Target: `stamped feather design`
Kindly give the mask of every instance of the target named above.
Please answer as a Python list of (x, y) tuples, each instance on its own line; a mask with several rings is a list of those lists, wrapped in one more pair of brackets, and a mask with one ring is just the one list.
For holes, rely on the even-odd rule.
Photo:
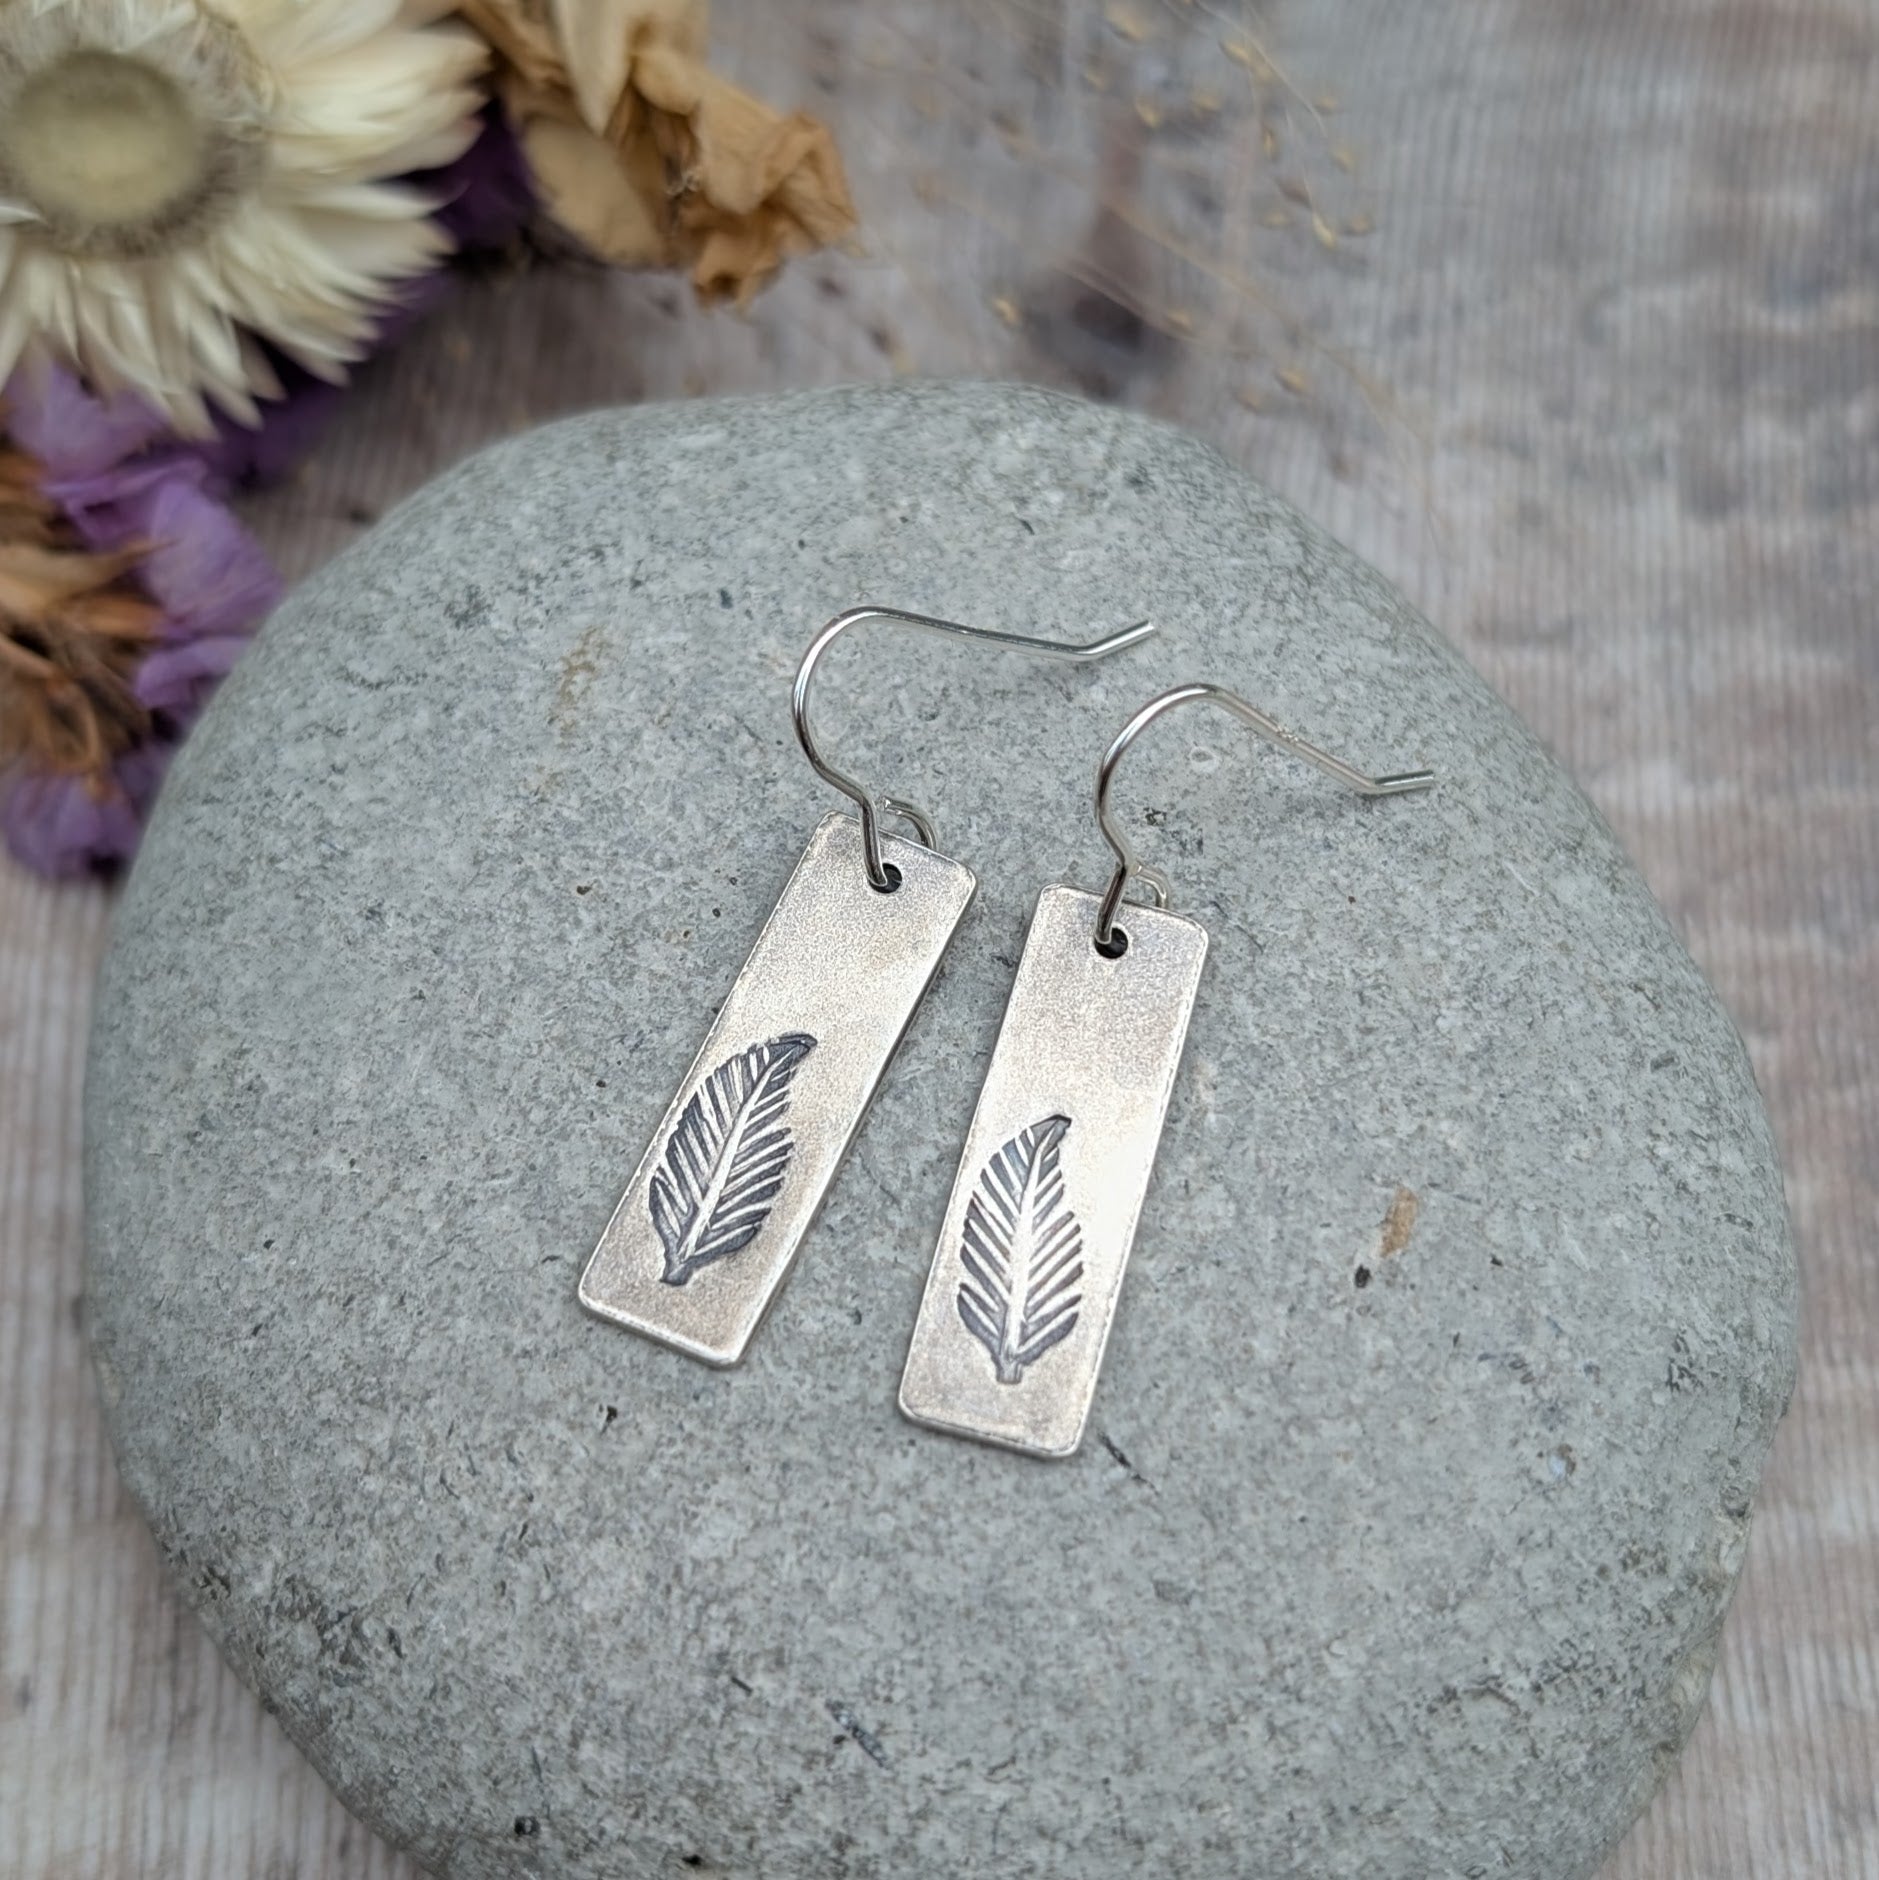
[(691, 1096), (674, 1128), (649, 1193), (649, 1212), (664, 1249), (663, 1282), (683, 1286), (703, 1267), (741, 1252), (759, 1234), (781, 1190), (794, 1145), (785, 1121), (796, 1071), (818, 1042), (807, 1033), (789, 1033), (737, 1053), (716, 1068)]
[(1028, 1367), (1073, 1331), (1082, 1299), (1078, 1288), (1084, 1273), (1080, 1222), (1066, 1204), (1059, 1148), (1072, 1120), (1057, 1113), (1041, 1120), (1004, 1143), (983, 1168), (965, 1216), (960, 1256), (966, 1276), (958, 1286), (957, 1307), (962, 1322), (989, 1352), (1000, 1384), (1018, 1385)]

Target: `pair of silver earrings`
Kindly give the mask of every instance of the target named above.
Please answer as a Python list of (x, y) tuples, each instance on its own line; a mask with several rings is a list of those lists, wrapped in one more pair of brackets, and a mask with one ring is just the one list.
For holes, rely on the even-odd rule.
[[(1154, 720), (1189, 702), (1212, 703), (1363, 795), (1396, 795), (1428, 786), (1428, 770), (1372, 778), (1310, 744), (1231, 691), (1191, 683), (1152, 699), (1120, 730), (1098, 766), (1095, 814), (1117, 864), (1102, 895), (1058, 883), (1042, 890), (970, 1128), (911, 1340), (898, 1401), (914, 1422), (1046, 1457), (1068, 1457), (1079, 1447), (1181, 1056), (1209, 939), (1198, 922), (1170, 913), (1166, 878), (1139, 860), (1110, 803), (1113, 776), (1126, 751)], [(977, 885), (972, 871), (939, 852), (931, 820), (910, 802), (872, 794), (823, 759), (809, 726), (808, 703), (816, 666), (837, 636), (860, 623), (878, 620), (1081, 663), (1132, 647), (1155, 630), (1145, 621), (1084, 645), (980, 629), (888, 608), (862, 607), (836, 616), (809, 645), (793, 684), (794, 729), (812, 767), (859, 806), (860, 819), (833, 811), (818, 825), (584, 1270), (579, 1298), (590, 1311), (716, 1366), (736, 1364), (784, 1280)], [(882, 832), (884, 815), (908, 824), (917, 841)], [(1134, 881), (1149, 901), (1127, 899)]]

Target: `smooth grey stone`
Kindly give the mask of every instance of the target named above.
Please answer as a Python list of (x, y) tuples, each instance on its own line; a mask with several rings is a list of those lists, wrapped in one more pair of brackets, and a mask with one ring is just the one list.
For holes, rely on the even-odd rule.
[[(1794, 1375), (1795, 1279), (1774, 1148), (1738, 1037), (1599, 817), (1489, 689), (1374, 573), (1193, 439), (1037, 390), (929, 385), (600, 413), (502, 444), (408, 502), (283, 607), (182, 756), (127, 895), (103, 986), (87, 1105), (91, 1313), (123, 1473), (205, 1624), (354, 1810), (447, 1876), (630, 1876), (1585, 1876), (1662, 1778), (1701, 1704), (1763, 1457)], [(1195, 676), (1227, 682), (1365, 767), (1436, 766), (1431, 796), (1365, 803), (1204, 710), (1159, 724), (1121, 774), (1118, 798), (1213, 948), (1087, 1441), (1073, 1462), (1046, 1464), (911, 1428), (895, 1411), (897, 1377), (956, 1157), (1038, 888), (1105, 880), (1089, 797), (1096, 756), (1137, 703)], [(1082, 671), (865, 628), (831, 658), (818, 713), (835, 760), (927, 808), (982, 887), (795, 1273), (742, 1370), (716, 1373), (581, 1314), (576, 1274), (815, 821), (833, 802), (792, 743), (788, 681), (813, 630), (860, 599), (1075, 636), (1153, 611), (1161, 641)]]

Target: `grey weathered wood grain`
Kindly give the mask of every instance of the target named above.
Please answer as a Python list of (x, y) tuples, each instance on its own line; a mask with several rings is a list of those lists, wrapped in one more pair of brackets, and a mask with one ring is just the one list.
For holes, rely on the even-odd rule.
[[(1801, 1387), (1772, 1462), (1709, 1707), (1680, 1767), (1611, 1865), (1616, 1880), (1879, 1877), (1879, 1691), (1873, 1586), (1879, 1579), (1879, 1262), (1879, 760), (1879, 27), (1861, 4), (1593, 0), (1286, 0), (1258, 17), (1171, 0), (1108, 8), (1033, 0), (852, 7), (720, 8), (726, 62), (774, 98), (801, 100), (838, 124), (865, 210), (867, 253), (806, 264), (746, 320), (697, 317), (671, 284), (565, 273), (478, 281), (397, 357), (374, 366), (308, 473), (252, 510), (290, 574), (304, 573), (435, 468), (488, 437), (586, 403), (917, 371), (1029, 375), (1123, 399), (1199, 429), (1378, 563), (1482, 665), (1585, 783), (1622, 835), (1744, 1029), (1784, 1147), (1808, 1298)], [(110, 1470), (78, 1327), (77, 1111), (88, 982), (110, 911), (97, 891), (48, 888), (0, 874), (0, 1515), (7, 1585), (0, 1617), (0, 1841), (21, 1876), (406, 1876), (410, 1868), (353, 1826), (180, 1611)], [(1248, 29), (1293, 84), (1259, 81)]]

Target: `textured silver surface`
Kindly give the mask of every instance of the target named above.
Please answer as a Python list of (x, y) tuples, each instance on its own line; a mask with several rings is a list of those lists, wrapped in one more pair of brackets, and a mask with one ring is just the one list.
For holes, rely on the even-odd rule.
[[(885, 860), (901, 877), (896, 892), (877, 892), (866, 879), (859, 821), (833, 810), (818, 825), (590, 1258), (579, 1286), (589, 1311), (718, 1366), (737, 1363), (792, 1265), (976, 885), (971, 870), (908, 840), (885, 837)], [(736, 1055), (780, 1037), (809, 1040), (792, 1080), (785, 1114), (769, 1133), (786, 1128), (792, 1145), (754, 1239), (673, 1283), (672, 1248), (664, 1244), (651, 1198), (686, 1106), (715, 1073)], [(724, 1180), (720, 1172), (704, 1184), (713, 1202)]]
[[(910, 1344), (898, 1400), (914, 1421), (1047, 1457), (1071, 1456), (1082, 1440), (1205, 961), (1208, 935), (1195, 921), (1135, 904), (1123, 908), (1119, 924), (1129, 943), (1119, 958), (1106, 957), (1094, 944), (1101, 897), (1059, 884), (1040, 894), (995, 1049), (976, 1107)], [(1036, 1181), (1019, 1188), (1010, 1245), (967, 1252), (970, 1213), (996, 1214), (1007, 1146), (1046, 1120), (1066, 1126), (1049, 1131), (1070, 1225), (1043, 1215)], [(1004, 1365), (988, 1351), (987, 1329), (1003, 1332)], [(1025, 1311), (1027, 1291), (1046, 1302), (1043, 1313)]]

